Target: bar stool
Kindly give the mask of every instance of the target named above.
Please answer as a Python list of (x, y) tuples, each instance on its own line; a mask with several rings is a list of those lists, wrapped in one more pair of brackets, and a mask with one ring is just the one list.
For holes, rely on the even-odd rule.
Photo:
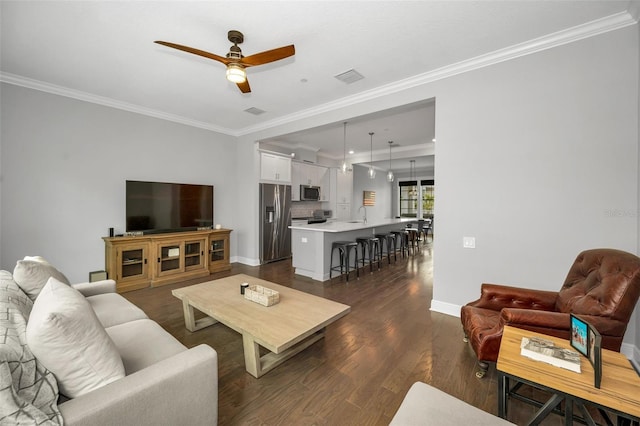
[(386, 246), (386, 252), (388, 260), (388, 264), (390, 264), (390, 256), (392, 252), (391, 247), (393, 243), (393, 247), (394, 261), (397, 261), (397, 256), (396, 251), (397, 247), (395, 234), (391, 233), (385, 234), (375, 234), (375, 237), (380, 240), (380, 246), (379, 250), (381, 259), (383, 255), (383, 246)]
[(377, 237), (359, 237), (355, 240), (361, 248), (362, 252), (362, 267), (364, 268), (365, 265), (366, 253), (367, 248), (369, 256), (368, 262), (370, 266), (370, 272), (373, 273), (373, 263), (377, 261), (379, 271), (380, 267), (380, 257), (379, 253), (380, 241)]
[[(354, 259), (354, 268), (359, 279), (358, 258), (357, 249), (358, 245), (356, 242), (350, 241), (337, 241), (332, 243), (330, 266), (330, 280), (334, 270), (340, 269), (340, 274), (343, 275), (343, 266), (346, 270), (346, 282), (349, 278), (350, 254), (353, 249), (355, 254)], [(334, 252), (337, 248), (340, 260), (340, 266), (333, 267)]]
[(417, 249), (419, 249), (419, 245), (418, 230), (417, 228), (408, 227), (404, 229), (408, 232), (408, 252), (410, 252), (409, 248), (410, 249), (413, 249), (413, 253), (415, 256), (416, 250)]
[(428, 243), (427, 242), (427, 235), (431, 226), (431, 219), (422, 219), (418, 220), (418, 241), (420, 241), (424, 244)]
[(429, 233), (431, 230), (432, 240), (433, 243), (433, 220), (431, 219), (427, 219), (424, 227), (425, 243), (427, 242), (427, 238)]
[(391, 231), (391, 233), (395, 235), (396, 239), (396, 243), (397, 245), (399, 240), (399, 245), (402, 257), (404, 258), (405, 256), (405, 250), (407, 253), (407, 257), (409, 253), (408, 245), (409, 233), (409, 232), (405, 230), (402, 230), (398, 231)]

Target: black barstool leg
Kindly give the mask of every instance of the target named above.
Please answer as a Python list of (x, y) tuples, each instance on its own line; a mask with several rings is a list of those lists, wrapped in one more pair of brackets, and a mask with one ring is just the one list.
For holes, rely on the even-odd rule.
[(332, 246), (331, 248), (331, 258), (329, 261), (329, 279), (331, 279), (331, 276), (333, 272), (333, 253), (335, 249)]
[(392, 239), (393, 245), (394, 263), (397, 263), (397, 247), (396, 238), (394, 235), (393, 241)]
[(359, 279), (359, 268), (357, 268), (358, 260), (358, 256), (357, 247), (353, 247), (355, 248), (354, 253), (355, 256), (354, 263), (356, 266), (356, 278)]

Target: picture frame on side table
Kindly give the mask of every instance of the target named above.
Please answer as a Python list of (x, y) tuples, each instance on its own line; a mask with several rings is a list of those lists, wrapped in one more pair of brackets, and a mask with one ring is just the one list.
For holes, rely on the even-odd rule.
[(601, 336), (599, 332), (593, 327), (589, 325), (589, 358), (591, 362), (594, 369), (594, 386), (599, 389), (600, 388), (602, 372), (602, 363), (601, 340)]
[(588, 359), (592, 365), (594, 370), (594, 384), (595, 388), (600, 388), (602, 373), (601, 342), (601, 335), (593, 326), (586, 321), (573, 314), (570, 314), (570, 342), (571, 346)]

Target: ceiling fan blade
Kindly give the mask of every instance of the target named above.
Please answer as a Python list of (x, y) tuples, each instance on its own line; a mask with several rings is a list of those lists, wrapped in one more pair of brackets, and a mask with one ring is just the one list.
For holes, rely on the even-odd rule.
[(295, 55), (295, 50), (294, 45), (290, 45), (282, 47), (262, 52), (242, 58), (240, 61), (240, 63), (247, 67), (251, 66), (255, 66), (265, 64), (286, 58)]
[(248, 79), (244, 81), (246, 82), (241, 83), (237, 83), (238, 88), (240, 89), (242, 93), (250, 93), (251, 91)]
[(226, 65), (231, 61), (227, 58), (212, 53), (197, 49), (182, 45), (169, 42), (161, 41), (155, 41), (155, 43), (194, 54), (210, 59), (215, 60)]

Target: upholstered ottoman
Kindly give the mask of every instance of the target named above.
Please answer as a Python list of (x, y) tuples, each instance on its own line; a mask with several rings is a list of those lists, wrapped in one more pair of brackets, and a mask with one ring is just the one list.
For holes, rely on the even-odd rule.
[(467, 424), (493, 426), (498, 425), (514, 425), (507, 421), (477, 408), (445, 393), (427, 384), (420, 382), (416, 382), (411, 387), (389, 425), (395, 426), (450, 425), (462, 425)]

